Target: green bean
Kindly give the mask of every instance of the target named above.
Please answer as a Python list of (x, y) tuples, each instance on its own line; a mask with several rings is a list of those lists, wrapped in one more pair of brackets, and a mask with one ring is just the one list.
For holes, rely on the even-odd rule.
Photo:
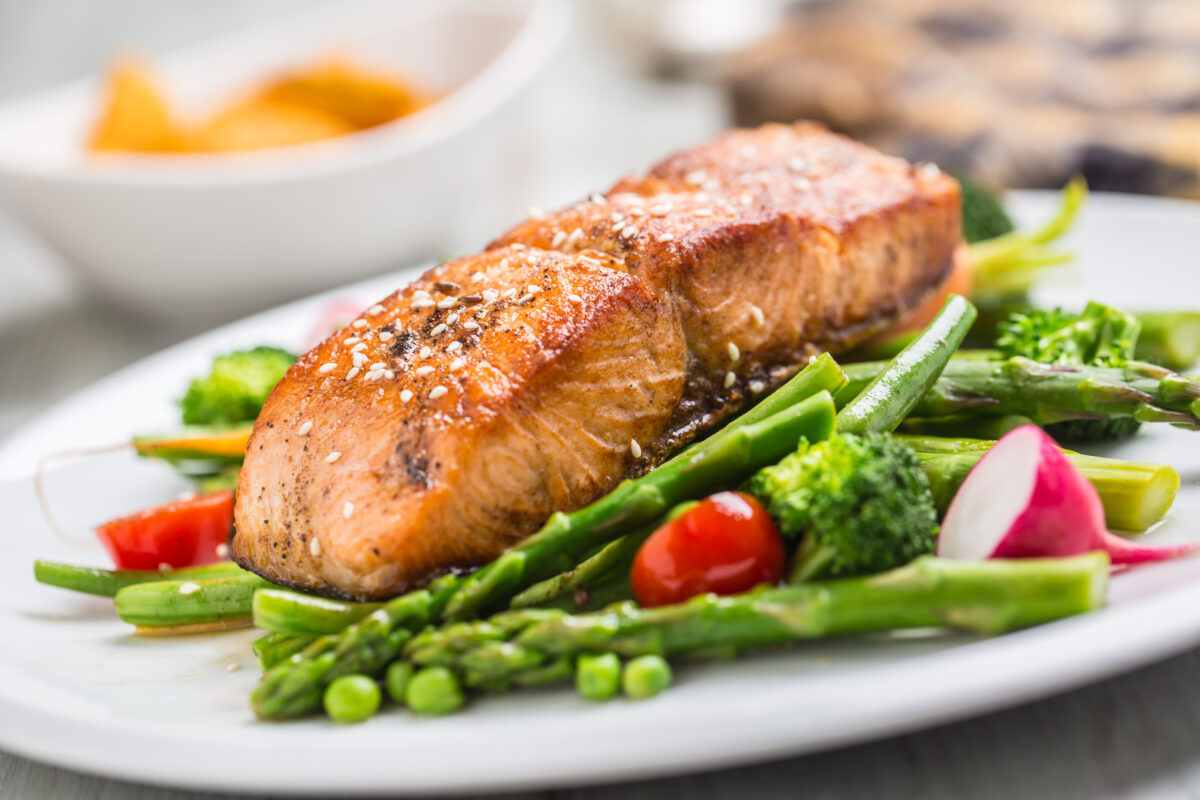
[(169, 580), (194, 580), (237, 576), (246, 572), (232, 562), (221, 562), (207, 565), (168, 570), (113, 570), (39, 560), (34, 562), (34, 577), (39, 583), (88, 594), (110, 597), (114, 597), (120, 589), (136, 584)]
[(250, 572), (238, 576), (203, 580), (164, 581), (136, 584), (119, 590), (114, 599), (118, 616), (124, 621), (145, 629), (166, 629), (199, 626), (227, 626), (250, 622), (253, 595), (256, 590), (272, 586), (268, 581)]

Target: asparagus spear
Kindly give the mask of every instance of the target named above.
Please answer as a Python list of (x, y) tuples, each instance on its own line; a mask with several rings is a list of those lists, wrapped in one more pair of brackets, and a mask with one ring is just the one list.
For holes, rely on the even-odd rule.
[(119, 618), (142, 629), (161, 629), (186, 628), (195, 630), (196, 626), (209, 625), (227, 627), (234, 623), (250, 624), (253, 593), (258, 589), (273, 586), (268, 581), (250, 572), (231, 577), (190, 580), (173, 580), (141, 583), (125, 587), (117, 592), (114, 599), (116, 610)]
[(1200, 360), (1200, 311), (1166, 311), (1162, 312), (1140, 312), (1136, 315), (1142, 326), (1135, 353), (1139, 359), (1155, 363), (1176, 371), (1190, 369)]
[[(1170, 466), (1105, 458), (1064, 451), (1069, 459), (1097, 489), (1105, 509), (1107, 523), (1110, 528), (1126, 531), (1144, 531), (1162, 519), (1170, 508), (1180, 485), (1179, 474)], [(937, 437), (902, 435), (897, 437), (914, 450), (929, 481), (935, 504), (940, 514), (944, 513), (967, 474), (994, 442), (976, 439), (948, 439)]]
[(264, 671), (299, 652), (309, 645), (313, 641), (313, 636), (296, 635), (277, 632), (269, 632), (255, 641), (252, 647), (261, 667)]
[(585, 554), (618, 537), (625, 530), (656, 519), (676, 503), (732, 485), (796, 447), (801, 437), (816, 441), (830, 435), (836, 420), (830, 392), (822, 391), (804, 401), (757, 422), (716, 433), (682, 459), (675, 459), (637, 480), (625, 482), (605, 498), (570, 515), (556, 514), (542, 531), (471, 576), (461, 579), (449, 576), (429, 591), (414, 592), (393, 600), (339, 634), (320, 637), (301, 653), (299, 662), (283, 662), (266, 673), (252, 696), (252, 708), (263, 719), (299, 716), (319, 708), (323, 687), (340, 675), (359, 673), (376, 676), (385, 668), (411, 634), (440, 617), (472, 615), (476, 610), (507, 601), (518, 591), (575, 564)]
[(253, 593), (252, 612), (254, 625), (265, 630), (294, 635), (314, 636), (338, 632), (381, 607), (381, 603), (343, 601), (303, 594), (286, 589), (264, 588)]
[(971, 303), (959, 295), (950, 295), (938, 315), (920, 335), (909, 344), (863, 386), (857, 388), (851, 400), (838, 412), (837, 423), (839, 432), (857, 434), (892, 431), (904, 419), (938, 377), (974, 322), (977, 312)]
[(109, 597), (114, 597), (121, 589), (135, 584), (168, 580), (195, 580), (237, 576), (246, 572), (231, 562), (222, 562), (208, 565), (170, 570), (111, 570), (39, 560), (34, 563), (34, 577), (40, 583), (83, 593)]
[(572, 615), (537, 609), (504, 612), (488, 619), (423, 631), (404, 647), (404, 658), (420, 666), (437, 665), (458, 672), (466, 685), (494, 690), (538, 681), (583, 653), (611, 652), (621, 656), (729, 654), (751, 648), (830, 636), (927, 627), (952, 627), (983, 634), (997, 634), (1097, 609), (1104, 603), (1109, 565), (1103, 552), (1069, 558), (966, 562), (923, 557), (899, 569), (878, 575), (757, 590), (733, 597), (701, 596), (681, 604), (648, 609), (626, 602), (592, 614)]
[[(1128, 416), (1143, 422), (1166, 422), (1193, 429), (1200, 429), (1200, 382), (1144, 362), (1129, 362), (1121, 367), (1086, 367), (1066, 365), (1045, 365), (1020, 357), (1003, 360), (990, 360), (970, 356), (952, 358), (937, 381), (911, 411), (914, 417), (939, 418), (960, 415), (1024, 415), (1040, 425), (1074, 419), (1097, 419), (1114, 416)], [(878, 362), (866, 362), (845, 367), (850, 383), (838, 399), (852, 396), (863, 389), (884, 367)]]

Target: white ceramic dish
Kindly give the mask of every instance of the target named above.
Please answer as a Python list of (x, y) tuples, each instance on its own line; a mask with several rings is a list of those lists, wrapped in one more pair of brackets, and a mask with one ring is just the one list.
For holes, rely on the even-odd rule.
[[(126, 307), (160, 319), (221, 319), (446, 252), (452, 246), (478, 246), (482, 236), (518, 216), (523, 141), (522, 104), (564, 36), (570, 5), (552, 0), (461, 0), (342, 3), (156, 60), (168, 96), (195, 114), (288, 67), (340, 52), (409, 77), (445, 96), (427, 109), (396, 122), (340, 139), (271, 151), (199, 156), (142, 155), (89, 157), (82, 147), (101, 100), (95, 78), (0, 105), (0, 192), (12, 209), (66, 256), (95, 288)], [(471, 215), (460, 213), (464, 198), (470, 198)]]
[[(431, 720), (389, 711), (360, 726), (339, 727), (320, 719), (273, 725), (255, 723), (245, 701), (258, 673), (249, 651), (252, 631), (165, 640), (139, 639), (112, 617), (110, 603), (35, 585), (29, 564), (36, 557), (103, 563), (99, 546), (71, 547), (52, 537), (38, 513), (26, 474), (40, 455), (53, 449), (113, 441), (172, 422), (171, 399), (213, 353), (234, 346), (271, 342), (298, 345), (326, 297), (303, 301), (214, 332), (123, 370), (45, 413), (0, 447), (0, 502), (6, 513), (6, 556), (0, 560), (0, 747), (61, 765), (133, 780), (243, 792), (360, 794), (475, 791), (554, 786), (703, 769), (813, 750), (878, 737), (1042, 696), (1147, 662), (1200, 643), (1200, 558), (1143, 568), (1114, 578), (1108, 610), (991, 640), (915, 637), (814, 643), (788, 651), (682, 668), (675, 688), (650, 702), (586, 705), (569, 689), (519, 692), (480, 700), (460, 716)], [(1075, 243), (1090, 280), (1086, 289), (1063, 290), (1059, 297), (1077, 304), (1087, 295), (1135, 306), (1197, 304), (1190, 256), (1200, 228), (1200, 206), (1110, 196), (1093, 198), (1079, 225)], [(159, 466), (116, 453), (70, 464), (53, 473), (47, 487), (66, 524), (80, 532), (97, 519), (165, 499), (184, 486)], [(1159, 426), (1117, 449), (1124, 458), (1165, 461), (1178, 467), (1185, 483), (1171, 516), (1149, 542), (1200, 539), (1200, 454), (1193, 434)], [(366, 305), (389, 291), (404, 275), (352, 286), (343, 293)], [(1018, 209), (1039, 218), (1051, 208), (1048, 195), (1021, 195)]]

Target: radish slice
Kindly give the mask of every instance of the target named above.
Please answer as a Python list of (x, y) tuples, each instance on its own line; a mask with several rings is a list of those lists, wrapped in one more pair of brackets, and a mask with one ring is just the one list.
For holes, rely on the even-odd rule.
[(1163, 560), (1196, 552), (1200, 544), (1165, 547), (1147, 547), (1128, 542), (1106, 530), (1104, 510), (1097, 491), (1040, 428), (1029, 424), (1011, 431), (987, 452), (967, 477), (947, 511), (939, 537), (937, 555), (960, 560), (1073, 556), (1100, 549), (1108, 553), (1113, 564), (1132, 564)]

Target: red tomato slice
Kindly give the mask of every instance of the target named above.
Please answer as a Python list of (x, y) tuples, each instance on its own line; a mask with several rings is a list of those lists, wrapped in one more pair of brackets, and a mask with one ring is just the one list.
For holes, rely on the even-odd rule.
[(740, 593), (762, 583), (777, 583), (782, 578), (785, 560), (784, 545), (771, 519), (760, 503), (748, 495), (735, 492), (723, 492), (711, 496), (689, 511), (655, 531), (646, 541), (636, 556), (631, 575), (632, 590), (639, 603), (648, 607), (677, 603), (697, 595), (710, 592), (723, 595)]
[(227, 557), (223, 552), (232, 530), (233, 508), (233, 491), (226, 490), (170, 503), (107, 522), (97, 528), (95, 532), (119, 569), (157, 570), (164, 565), (175, 568), (213, 563)]

